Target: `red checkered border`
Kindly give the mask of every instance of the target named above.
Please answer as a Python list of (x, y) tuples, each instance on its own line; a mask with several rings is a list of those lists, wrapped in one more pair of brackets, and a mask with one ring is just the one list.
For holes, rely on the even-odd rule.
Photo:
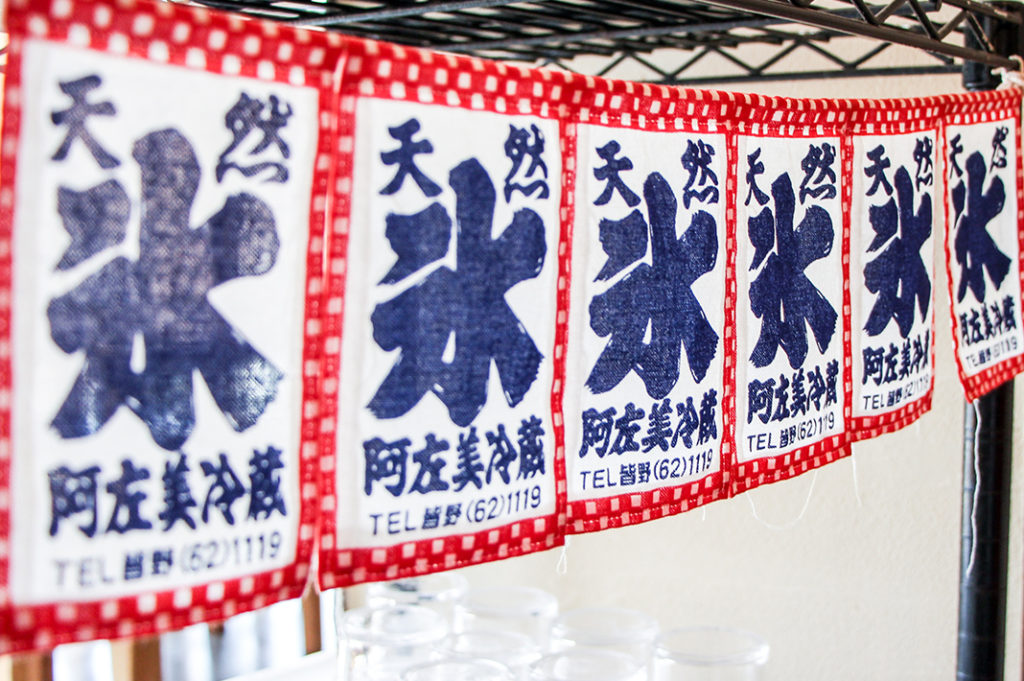
[[(734, 420), (727, 416), (735, 411), (734, 377), (735, 373), (735, 219), (733, 203), (726, 201), (725, 277), (723, 350), (724, 354), (722, 396), (723, 431), (719, 456), (720, 466), (718, 471), (681, 484), (599, 498), (575, 500), (569, 503), (567, 534), (577, 534), (631, 525), (681, 513), (725, 497), (729, 466), (725, 463), (732, 458)], [(579, 123), (660, 132), (725, 133), (725, 127), (714, 113), (719, 109), (721, 93), (584, 77), (577, 82), (578, 88), (573, 92), (574, 114)], [(736, 179), (735, 148), (731, 136), (727, 135), (726, 184), (724, 196), (734, 195)]]
[[(1021, 280), (1021, 291), (1024, 292), (1024, 167), (1022, 163), (1021, 134), (1021, 90), (1015, 88), (951, 96), (946, 111), (947, 124), (959, 125), (990, 122), (1009, 118), (1014, 121), (1016, 154), (1018, 246), (1018, 268)], [(959, 353), (959, 328), (953, 305), (954, 291), (952, 264), (953, 257), (949, 247), (949, 232), (953, 227), (950, 223), (949, 191), (946, 187), (944, 199), (946, 231), (944, 245), (949, 292), (951, 321), (953, 332), (954, 354), (959, 376), (967, 401), (972, 402), (1011, 379), (1024, 370), (1024, 353), (1013, 356), (974, 375), (969, 375), (961, 361)], [(947, 129), (943, 127), (942, 135), (944, 168), (948, 163), (947, 155), (948, 149)], [(1024, 299), (1018, 299), (1018, 309), (1024, 303)]]
[[(932, 374), (928, 390), (918, 399), (886, 412), (862, 416), (853, 416), (851, 423), (851, 442), (858, 442), (900, 430), (913, 423), (931, 410), (935, 382), (936, 315), (933, 307), (931, 327), (929, 355)], [(939, 112), (944, 112), (949, 102), (942, 105), (933, 107), (927, 116), (917, 118), (910, 124), (902, 128), (901, 133), (911, 133), (929, 131), (934, 131), (938, 142), (942, 142)], [(940, 232), (938, 220), (938, 215), (933, 215), (933, 236), (937, 239)], [(940, 266), (936, 263), (933, 272), (933, 292)], [(936, 191), (945, 191), (943, 183), (936, 181)], [(894, 131), (885, 129), (884, 134)], [(942, 163), (937, 163), (936, 168), (940, 167)], [(936, 171), (935, 176), (939, 177), (940, 173)]]
[(506, 114), (531, 115), (560, 121), (563, 159), (575, 158), (575, 131), (568, 114), (573, 76), (558, 72), (515, 67), (496, 62), (436, 53), (372, 41), (348, 40), (346, 61), (341, 79), (334, 208), (328, 234), (327, 301), (324, 337), (324, 420), (320, 438), (322, 503), (321, 510), (320, 586), (327, 588), (420, 575), (553, 548), (562, 544), (564, 538), (566, 493), (562, 409), (567, 334), (570, 254), (569, 235), (573, 209), (574, 169), (568, 161), (563, 163), (557, 306), (551, 401), (555, 446), (553, 462), (556, 506), (554, 514), (514, 522), (490, 530), (407, 542), (385, 547), (337, 547), (335, 464), (335, 417), (338, 405), (344, 301), (355, 132), (355, 111), (358, 99), (370, 97)]
[[(319, 416), (318, 408), (323, 242), (322, 231), (326, 210), (324, 198), (330, 164), (330, 136), (335, 116), (329, 108), (333, 69), (340, 59), (341, 40), (337, 36), (293, 30), (275, 23), (247, 20), (224, 13), (147, 0), (11, 0), (7, 25), (11, 36), (4, 101), (0, 197), (0, 654), (50, 648), (65, 642), (153, 634), (264, 607), (278, 601), (300, 596), (307, 582), (316, 531), (316, 513)], [(12, 232), (18, 143), (21, 118), (21, 53), (26, 39), (43, 39), (114, 54), (211, 72), (314, 87), (320, 94), (319, 138), (311, 197), (303, 351), (303, 393), (299, 482), (302, 502), (295, 562), (286, 568), (196, 586), (139, 595), (77, 603), (64, 602), (26, 606), (14, 604), (9, 593), (11, 457), (11, 372)]]

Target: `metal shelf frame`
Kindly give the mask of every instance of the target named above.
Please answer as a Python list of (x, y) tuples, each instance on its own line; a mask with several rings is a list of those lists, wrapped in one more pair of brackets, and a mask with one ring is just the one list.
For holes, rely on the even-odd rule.
[[(205, 5), (298, 25), (342, 32), (352, 35), (489, 58), (544, 65), (597, 75), (607, 75), (626, 61), (641, 66), (649, 81), (670, 84), (851, 76), (899, 75), (958, 72), (965, 61), (1018, 70), (1019, 62), (998, 53), (988, 38), (993, 22), (1021, 25), (1024, 6), (997, 6), (972, 0), (892, 0), (885, 5), (858, 0), (198, 0)], [(894, 44), (920, 49), (929, 56), (912, 64), (875, 59)], [(838, 47), (848, 35), (870, 38), (870, 45), (852, 58)], [(814, 68), (793, 68), (793, 53), (813, 52)], [(708, 63), (728, 64), (729, 73), (708, 73)], [(750, 45), (761, 45), (756, 64), (749, 56)]]

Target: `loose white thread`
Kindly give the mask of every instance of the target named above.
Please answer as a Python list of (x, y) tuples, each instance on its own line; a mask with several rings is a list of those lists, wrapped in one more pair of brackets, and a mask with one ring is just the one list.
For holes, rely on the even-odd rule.
[(565, 537), (563, 546), (562, 546), (559, 559), (556, 565), (556, 574), (563, 576), (567, 574), (568, 568), (568, 561), (567, 554), (571, 541), (571, 537)]
[(856, 501), (858, 508), (863, 507), (862, 499), (860, 493), (859, 486), (859, 482), (857, 470), (857, 460), (855, 451), (851, 451), (851, 457), (853, 485)]
[(798, 524), (804, 517), (808, 509), (815, 485), (817, 474), (817, 469), (813, 473), (805, 502), (798, 516), (793, 520), (787, 523), (781, 525), (777, 525), (767, 522), (758, 515), (753, 499), (749, 490), (745, 494), (751, 507), (753, 517), (761, 524), (770, 529), (778, 531), (790, 529)]
[(969, 577), (974, 567), (977, 542), (977, 517), (979, 490), (980, 485), (979, 438), (981, 423), (981, 416), (977, 401), (971, 403), (975, 413), (976, 420), (973, 443), (973, 465), (975, 477), (974, 487), (972, 494), (971, 527), (972, 531), (971, 546), (968, 562), (965, 573)]

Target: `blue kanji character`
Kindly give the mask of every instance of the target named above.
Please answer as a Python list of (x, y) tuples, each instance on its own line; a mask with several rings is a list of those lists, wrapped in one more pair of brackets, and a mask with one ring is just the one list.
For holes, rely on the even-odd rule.
[(452, 479), (454, 491), (458, 492), (471, 483), (478, 489), (482, 489), (483, 483), (479, 474), (485, 470), (480, 460), (480, 455), (477, 449), (479, 439), (476, 433), (476, 427), (472, 426), (468, 433), (460, 433), (459, 437), (457, 466), (457, 470)]
[[(429, 274), (424, 280), (376, 307), (371, 317), (374, 339), (384, 351), (402, 350), (398, 359), (367, 406), (377, 418), (395, 418), (408, 412), (430, 390), (447, 406), (452, 421), (460, 426), (468, 426), (485, 404), (492, 360), (496, 366), (506, 401), (513, 407), (521, 401), (536, 378), (543, 356), (506, 301), (504, 293), (517, 283), (539, 275), (546, 253), (544, 226), (540, 216), (530, 209), (519, 209), (499, 237), (491, 238), (496, 196), (494, 187), (483, 166), (473, 158), (453, 168), (449, 179), (456, 196), (456, 223), (457, 227), (456, 268), (440, 267)], [(454, 343), (454, 357), (445, 359), (450, 337)]]
[(200, 463), (204, 476), (214, 478), (209, 486), (204, 502), (201, 517), (204, 523), (209, 523), (209, 511), (211, 505), (221, 512), (228, 524), (233, 525), (235, 521), (231, 505), (246, 494), (246, 489), (229, 464), (226, 454), (222, 452), (219, 456), (219, 464), (215, 465), (207, 460)]
[[(787, 355), (791, 367), (795, 369), (803, 364), (808, 352), (806, 325), (810, 326), (819, 350), (825, 353), (836, 330), (837, 314), (831, 304), (803, 272), (811, 263), (825, 257), (831, 252), (834, 234), (830, 214), (818, 205), (809, 206), (799, 226), (794, 230), (795, 197), (788, 173), (783, 173), (771, 184), (775, 205), (775, 215), (768, 206), (759, 214), (748, 220), (748, 232), (755, 247), (755, 257), (750, 269), (754, 269), (767, 257), (767, 261), (749, 288), (751, 311), (762, 320), (760, 335), (750, 357), (756, 367), (763, 367), (771, 364), (780, 346)], [(774, 243), (776, 251), (768, 255)]]
[(883, 205), (869, 207), (869, 220), (876, 235), (868, 248), (869, 253), (877, 250), (891, 238), (888, 247), (864, 267), (865, 286), (877, 295), (864, 327), (869, 336), (878, 336), (894, 319), (902, 337), (907, 338), (913, 326), (916, 306), (924, 319), (931, 301), (931, 279), (921, 256), (921, 248), (932, 232), (932, 203), (930, 194), (922, 193), (918, 208), (914, 207), (914, 187), (908, 172), (903, 166), (895, 173), (896, 195)]
[(900, 350), (900, 368), (899, 375), (900, 379), (908, 378), (911, 374), (913, 369), (912, 360), (912, 345), (910, 339), (905, 339)]
[(769, 422), (773, 413), (773, 403), (775, 391), (775, 378), (770, 378), (765, 381), (753, 380), (748, 384), (748, 399), (747, 424), (751, 423), (755, 414), (765, 425)]
[(651, 463), (647, 461), (637, 463), (637, 481), (640, 485), (649, 482), (651, 474)]
[(1007, 164), (1007, 150), (1004, 143), (1005, 142), (1009, 131), (1006, 126), (998, 126), (995, 131), (992, 142), (992, 152), (991, 167), (996, 168), (1004, 168)]
[(642, 427), (634, 422), (643, 418), (645, 414), (644, 410), (636, 408), (633, 403), (629, 401), (624, 410), (624, 414), (615, 421), (616, 434), (609, 452), (611, 454), (621, 454), (631, 451), (639, 451), (639, 444), (633, 439)]
[(988, 307), (983, 305), (980, 308), (984, 330), (984, 337), (988, 339), (992, 338), (994, 334), (994, 326), (990, 317)]
[(808, 404), (805, 389), (805, 373), (801, 366), (793, 375), (791, 386), (791, 394), (789, 406), (791, 415), (795, 416), (807, 414)]
[(716, 389), (709, 389), (702, 397), (700, 409), (700, 423), (697, 442), (698, 445), (704, 444), (718, 437), (717, 425), (716, 408), (718, 404), (717, 393)]
[(636, 463), (624, 463), (620, 465), (620, 485), (623, 486), (632, 485), (636, 483)]
[(125, 553), (124, 578), (127, 581), (132, 581), (140, 578), (144, 576), (145, 553), (141, 552)]
[(458, 521), (462, 514), (461, 507), (461, 503), (456, 503), (446, 505), (444, 525), (447, 526), (455, 525)]
[(147, 497), (146, 493), (132, 488), (138, 483), (150, 478), (150, 471), (146, 468), (137, 468), (128, 458), (121, 461), (122, 476), (106, 485), (106, 491), (114, 496), (115, 504), (106, 531), (122, 534), (132, 530), (144, 530), (152, 528), (152, 523), (141, 516), (141, 504)]
[[(667, 182), (660, 173), (651, 173), (645, 182), (643, 192), (648, 209), (651, 246), (651, 264), (642, 263), (602, 294), (595, 296), (590, 303), (590, 326), (599, 337), (610, 337), (585, 383), (594, 393), (607, 392), (619, 384), (630, 371), (635, 371), (644, 383), (649, 396), (657, 400), (665, 397), (679, 379), (681, 347), (685, 347), (690, 371), (697, 383), (703, 379), (717, 350), (719, 337), (709, 322), (691, 287), (696, 280), (713, 269), (718, 255), (718, 236), (714, 218), (705, 211), (696, 211), (689, 226), (680, 238), (676, 238), (677, 203)], [(650, 342), (643, 342), (649, 328)]]
[(992, 177), (988, 190), (984, 191), (986, 176), (985, 161), (980, 152), (973, 152), (966, 161), (966, 188), (964, 182), (959, 183), (951, 192), (955, 215), (956, 234), (954, 240), (955, 257), (961, 268), (961, 274), (956, 301), (963, 301), (969, 288), (979, 303), (985, 300), (985, 270), (997, 290), (1009, 272), (1011, 261), (998, 247), (988, 231), (988, 223), (1003, 211), (1005, 200), (1005, 191), (1002, 179), (996, 175)]
[(397, 165), (398, 169), (390, 182), (379, 193), (383, 195), (391, 195), (398, 192), (407, 176), (411, 176), (424, 194), (429, 197), (438, 196), (441, 192), (441, 188), (420, 170), (415, 161), (415, 155), (433, 153), (433, 146), (429, 140), (411, 141), (421, 128), (418, 119), (412, 118), (399, 126), (389, 127), (388, 131), (392, 138), (399, 142), (399, 148), (381, 153), (380, 158), (385, 165)]
[(102, 85), (102, 80), (99, 75), (93, 74), (76, 80), (59, 82), (60, 90), (72, 100), (71, 106), (67, 109), (51, 112), (51, 120), (54, 125), (67, 127), (66, 136), (51, 158), (55, 161), (62, 161), (66, 159), (74, 140), (81, 140), (98, 164), (105, 169), (115, 168), (121, 162), (100, 145), (86, 128), (86, 123), (89, 117), (94, 115), (105, 116), (114, 116), (118, 112), (112, 102), (106, 101), (94, 104), (87, 101), (89, 93)]
[(807, 372), (808, 385), (807, 398), (809, 403), (813, 402), (815, 409), (820, 412), (822, 405), (822, 399), (826, 397), (827, 389), (826, 384), (819, 365)]
[(365, 467), (364, 493), (368, 496), (372, 494), (373, 483), (393, 478), (393, 482), (384, 485), (385, 489), (396, 498), (400, 496), (405, 488), (408, 460), (408, 448), (411, 444), (411, 439), (405, 438), (391, 442), (387, 442), (380, 438), (373, 438), (363, 443)]
[[(510, 201), (513, 191), (519, 191), (526, 196), (530, 196), (535, 191), (539, 190), (538, 199), (548, 198), (549, 192), (547, 181), (548, 172), (542, 156), (545, 144), (544, 136), (536, 125), (531, 124), (529, 131), (510, 125), (509, 135), (504, 144), (505, 155), (512, 161), (512, 166), (504, 181), (504, 195), (506, 202)], [(523, 177), (528, 180), (533, 177), (535, 172), (540, 171), (543, 176), (526, 185), (512, 182), (527, 157), (531, 160)]]
[(1008, 295), (1003, 298), (1003, 317), (1004, 327), (1008, 330), (1017, 328), (1017, 321), (1015, 308), (1016, 304), (1015, 300), (1013, 296)]
[[(967, 327), (969, 331), (968, 344), (973, 344), (982, 341), (984, 338), (982, 331), (980, 320), (980, 315), (977, 309), (972, 309), (967, 317)], [(964, 321), (964, 315), (961, 315), (961, 321)]]
[(51, 521), (49, 531), (50, 536), (56, 536), (61, 521), (81, 513), (88, 513), (88, 521), (77, 527), (84, 535), (91, 538), (95, 535), (98, 523), (97, 510), (97, 497), (98, 485), (97, 478), (101, 470), (99, 466), (91, 466), (76, 472), (64, 465), (48, 471), (48, 476), (51, 501)]
[(544, 432), (541, 420), (535, 416), (531, 416), (527, 419), (522, 419), (521, 424), (517, 432), (517, 443), (520, 449), (520, 464), (517, 479), (528, 479), (534, 477), (537, 473), (545, 474), (545, 462), (543, 442)]
[(831, 360), (826, 366), (826, 385), (825, 406), (838, 403), (838, 385), (839, 364), (838, 360)]
[(955, 176), (959, 178), (963, 175), (963, 171), (958, 162), (958, 157), (964, 150), (961, 140), (961, 135), (957, 134), (950, 142), (949, 158), (950, 166), (950, 177)]
[(608, 452), (616, 411), (615, 407), (611, 407), (600, 413), (595, 408), (588, 408), (582, 415), (582, 441), (579, 455), (582, 459), (592, 447), (600, 459)]
[(413, 462), (419, 466), (417, 473), (409, 489), (409, 493), (416, 492), (424, 494), (434, 491), (443, 491), (449, 489), (449, 484), (443, 479), (441, 472), (446, 465), (446, 460), (436, 455), (441, 452), (449, 450), (450, 446), (447, 440), (438, 440), (432, 432), (426, 435), (424, 448), (412, 454)]
[(173, 564), (173, 550), (169, 549), (158, 549), (153, 551), (152, 556), (152, 575), (162, 575), (169, 574)]
[(878, 348), (868, 347), (864, 347), (862, 351), (864, 368), (862, 379), (862, 385), (866, 384), (869, 378), (874, 380), (876, 386), (881, 385), (884, 371), (884, 357), (885, 351), (884, 347)]
[(238, 100), (225, 115), (225, 124), (233, 137), (232, 141), (219, 157), (215, 171), (216, 181), (221, 182), (229, 169), (238, 170), (245, 178), (253, 177), (266, 170), (274, 170), (273, 174), (266, 179), (267, 182), (286, 183), (289, 176), (288, 168), (283, 162), (273, 161), (260, 161), (245, 166), (229, 159), (230, 155), (256, 130), (263, 136), (248, 152), (249, 157), (255, 157), (274, 145), (283, 159), (287, 160), (290, 156), (289, 145), (280, 137), (280, 132), (287, 124), (293, 113), (291, 105), (283, 102), (275, 95), (271, 94), (266, 103), (242, 91)]
[[(53, 341), (67, 354), (84, 351), (83, 368), (52, 423), (62, 438), (78, 438), (96, 433), (124, 403), (147, 425), (155, 443), (164, 449), (176, 450), (188, 439), (194, 426), (193, 375), (198, 368), (218, 407), (234, 430), (241, 432), (253, 426), (275, 398), (283, 374), (265, 359), (206, 299), (212, 288), (239, 277), (263, 275), (274, 266), (279, 243), (273, 216), (264, 201), (245, 193), (229, 196), (222, 209), (200, 228), (190, 226), (189, 215), (199, 184), (199, 164), (190, 144), (177, 130), (169, 129), (148, 134), (136, 142), (132, 152), (141, 169), (142, 202), (138, 260), (116, 257), (68, 293), (51, 300), (47, 312)], [(141, 355), (142, 372), (133, 371), (133, 350)]]
[(886, 151), (883, 145), (879, 145), (872, 150), (867, 152), (867, 157), (873, 162), (872, 165), (865, 167), (864, 172), (867, 177), (872, 178), (872, 183), (866, 192), (866, 196), (873, 196), (877, 191), (880, 186), (885, 191), (886, 195), (891, 195), (894, 190), (885, 175), (885, 170), (891, 166), (891, 160), (885, 157)]
[(162, 478), (164, 489), (164, 507), (157, 516), (164, 524), (163, 531), (167, 531), (179, 520), (183, 521), (192, 529), (196, 529), (196, 524), (191, 515), (190, 509), (198, 505), (192, 496), (187, 477), (189, 469), (183, 451), (174, 465), (169, 461), (165, 462), (165, 468)]
[(916, 138), (915, 147), (913, 154), (913, 159), (916, 165), (915, 176), (915, 185), (916, 189), (920, 190), (922, 186), (932, 186), (934, 181), (933, 164), (933, 140), (929, 137)]
[(813, 144), (809, 145), (808, 153), (801, 162), (801, 167), (805, 174), (800, 186), (800, 202), (802, 205), (808, 195), (817, 200), (835, 198), (837, 191), (835, 185), (837, 179), (832, 166), (835, 160), (835, 149), (827, 141), (819, 146)]
[(84, 191), (76, 191), (63, 186), (58, 188), (57, 208), (64, 227), (71, 241), (55, 269), (63, 271), (70, 269), (107, 248), (117, 245), (125, 239), (131, 211), (130, 201), (122, 185), (114, 180), (109, 180)]
[(670, 418), (672, 411), (669, 399), (665, 398), (660, 404), (656, 400), (652, 405), (648, 416), (649, 422), (647, 433), (641, 441), (643, 452), (648, 452), (657, 447), (664, 451), (668, 451), (670, 447), (669, 440), (673, 433), (670, 423)]
[(672, 443), (672, 447), (676, 446), (677, 442), (681, 439), (686, 448), (692, 448), (693, 444), (692, 436), (698, 429), (700, 425), (700, 421), (694, 405), (692, 396), (687, 396), (685, 402), (677, 403), (676, 408), (678, 419), (676, 428), (673, 434)]
[(435, 529), (440, 526), (441, 518), (441, 506), (425, 507), (424, 513), (424, 517), (422, 525), (422, 529)]
[(627, 157), (615, 158), (621, 148), (617, 141), (613, 140), (595, 150), (598, 155), (606, 164), (593, 170), (595, 180), (607, 182), (602, 192), (594, 202), (594, 205), (606, 205), (611, 199), (614, 192), (618, 191), (622, 198), (629, 207), (633, 207), (639, 204), (640, 199), (625, 183), (620, 177), (619, 173), (633, 169), (633, 162)]
[(1002, 308), (998, 301), (989, 305), (991, 313), (990, 317), (993, 329), (993, 336), (1000, 336), (1004, 331), (1004, 318)]
[(492, 448), (492, 455), (486, 470), (486, 482), (490, 484), (493, 472), (497, 474), (505, 484), (510, 484), (511, 478), (508, 467), (518, 458), (518, 453), (507, 434), (504, 425), (500, 424), (497, 427), (497, 433), (487, 432), (486, 435), (488, 442)]
[[(684, 207), (689, 208), (691, 199), (695, 198), (699, 201), (707, 203), (717, 203), (719, 199), (718, 180), (717, 176), (710, 168), (712, 158), (716, 153), (713, 146), (699, 139), (695, 145), (692, 140), (688, 140), (686, 149), (681, 158), (682, 166), (689, 175), (682, 194)], [(695, 183), (697, 188), (693, 189)]]
[(644, 256), (647, 251), (647, 224), (639, 210), (633, 210), (626, 217), (619, 219), (601, 218), (599, 225), (599, 237), (607, 259), (596, 277), (595, 282), (609, 279)]
[(774, 421), (782, 421), (790, 417), (791, 414), (788, 406), (789, 396), (790, 381), (784, 374), (780, 374), (778, 384), (776, 385), (774, 398), (775, 400), (775, 407), (774, 412), (770, 418)]
[(757, 176), (764, 173), (765, 169), (764, 164), (758, 159), (762, 150), (760, 147), (747, 156), (747, 162), (748, 168), (746, 174), (746, 179), (748, 186), (748, 192), (743, 205), (749, 205), (751, 197), (755, 198), (758, 203), (763, 206), (768, 202), (769, 196), (757, 186)]
[(926, 330), (924, 334), (914, 339), (913, 344), (913, 365), (915, 370), (926, 369), (929, 363), (928, 356), (930, 335), (930, 331)]
[(282, 451), (277, 448), (270, 446), (264, 452), (254, 448), (253, 455), (249, 461), (249, 487), (250, 495), (248, 517), (255, 520), (268, 518), (275, 510), (283, 516), (287, 515), (284, 499), (280, 489), (281, 480), (276, 471), (284, 469), (285, 465), (281, 459)]

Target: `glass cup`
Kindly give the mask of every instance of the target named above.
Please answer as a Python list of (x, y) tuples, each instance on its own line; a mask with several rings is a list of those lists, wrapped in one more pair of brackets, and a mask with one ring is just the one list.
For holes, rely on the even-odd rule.
[(346, 612), (342, 618), (340, 635), (344, 652), (344, 667), (348, 674), (342, 677), (350, 681), (396, 681), (401, 671), (409, 667), (438, 659), (437, 646), (449, 631), (443, 616), (425, 607), (400, 605), (377, 608), (368, 607)]
[(462, 575), (453, 573), (439, 573), (430, 575), (372, 584), (367, 587), (366, 604), (371, 607), (379, 607), (393, 605), (415, 605), (431, 608), (443, 616), (448, 623), (452, 622), (455, 603), (461, 599), (468, 589), (468, 581)]
[(445, 656), (451, 658), (475, 658), (496, 661), (509, 669), (515, 678), (524, 681), (528, 678), (529, 666), (541, 657), (541, 649), (531, 637), (523, 633), (511, 631), (470, 631), (451, 635), (442, 642), (441, 649)]
[(647, 681), (647, 666), (632, 656), (620, 652), (581, 648), (575, 648), (543, 656), (531, 666), (529, 681)]
[(513, 681), (512, 673), (504, 666), (492, 660), (466, 658), (464, 659), (451, 659), (432, 662), (408, 668), (400, 677), (400, 681)]
[(769, 644), (757, 635), (743, 630), (726, 627), (705, 627), (679, 628), (667, 631), (658, 637), (653, 658), (653, 681), (759, 681), (769, 657)]
[(543, 650), (547, 650), (551, 626), (558, 612), (557, 598), (548, 592), (537, 588), (521, 586), (471, 587), (455, 607), (455, 632), (476, 631), (512, 631), (526, 634)]
[(615, 651), (631, 655), (646, 664), (652, 652), (659, 628), (656, 620), (648, 614), (632, 609), (608, 607), (586, 607), (568, 611), (559, 616), (552, 627), (551, 644), (553, 652), (573, 648), (593, 648)]

